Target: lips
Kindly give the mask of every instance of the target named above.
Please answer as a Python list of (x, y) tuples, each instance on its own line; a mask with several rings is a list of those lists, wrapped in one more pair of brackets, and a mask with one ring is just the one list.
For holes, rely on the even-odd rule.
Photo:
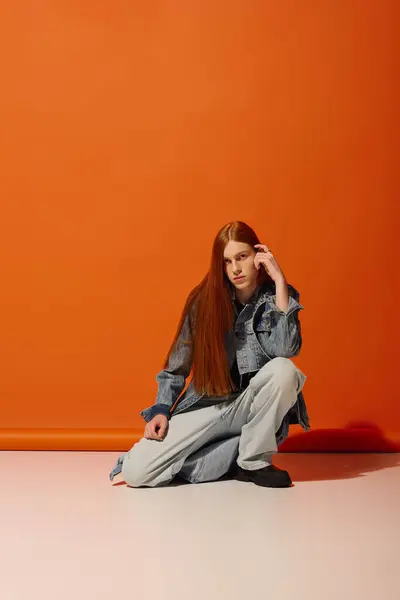
[(239, 281), (244, 279), (245, 277), (243, 276), (239, 276), (241, 277), (236, 277), (235, 276), (234, 281)]

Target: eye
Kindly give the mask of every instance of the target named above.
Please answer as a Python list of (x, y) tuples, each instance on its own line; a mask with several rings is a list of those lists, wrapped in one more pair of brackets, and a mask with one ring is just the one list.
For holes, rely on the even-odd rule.
[(247, 254), (241, 254), (239, 258), (240, 260), (244, 260), (243, 259), (247, 258)]

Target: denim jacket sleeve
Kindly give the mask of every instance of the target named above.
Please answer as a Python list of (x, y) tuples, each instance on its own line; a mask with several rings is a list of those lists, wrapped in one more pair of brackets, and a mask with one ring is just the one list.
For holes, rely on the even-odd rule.
[(192, 364), (192, 340), (190, 320), (190, 315), (188, 315), (184, 322), (179, 336), (175, 346), (170, 356), (167, 366), (157, 374), (156, 378), (158, 385), (158, 390), (155, 404), (141, 413), (147, 422), (159, 413), (167, 416), (169, 420), (171, 416), (170, 412), (172, 407), (181, 394), (184, 389), (186, 380), (190, 373)]
[(269, 296), (265, 305), (264, 313), (261, 316), (259, 331), (268, 330), (268, 335), (259, 334), (259, 340), (265, 352), (270, 358), (281, 357), (289, 358), (298, 355), (301, 349), (302, 343), (301, 327), (299, 319), (299, 311), (305, 309), (299, 302), (299, 293), (293, 287), (289, 285), (289, 302), (288, 309), (286, 313), (279, 309), (276, 304), (276, 296)]

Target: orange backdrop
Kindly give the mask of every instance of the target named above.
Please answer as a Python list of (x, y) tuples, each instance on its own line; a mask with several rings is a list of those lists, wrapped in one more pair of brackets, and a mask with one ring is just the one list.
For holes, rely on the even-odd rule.
[(1, 119), (1, 226), (0, 441), (25, 431), (101, 430), (106, 450), (109, 432), (143, 428), (139, 410), (155, 402), (155, 378), (171, 340), (186, 296), (207, 270), (213, 236), (226, 221), (247, 220), (274, 251), (290, 282), (301, 291), (304, 347), (296, 363), (308, 376), (305, 393), (314, 430), (339, 430), (360, 419), (390, 440), (400, 439), (400, 415), (396, 354), (399, 344), (397, 183), (394, 160), (398, 151), (398, 108), (396, 2), (385, 0), (276, 2), (223, 0), (114, 2), (78, 0), (5, 0), (0, 7), (0, 41), (2, 60)]

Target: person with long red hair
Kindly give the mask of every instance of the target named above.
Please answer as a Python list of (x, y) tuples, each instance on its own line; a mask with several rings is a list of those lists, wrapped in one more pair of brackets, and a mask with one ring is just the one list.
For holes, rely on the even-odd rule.
[[(157, 376), (158, 392), (155, 404), (141, 412), (146, 424), (143, 437), (128, 453), (121, 456), (110, 474), (110, 479), (120, 472), (128, 485), (134, 487), (154, 487), (168, 484), (177, 475), (193, 483), (217, 480), (228, 473), (235, 479), (267, 487), (289, 487), (292, 483), (289, 473), (274, 466), (271, 459), (288, 433), (290, 423), (297, 423), (309, 430), (309, 420), (302, 390), (307, 377), (289, 359), (299, 354), (302, 344), (299, 310), (303, 309), (296, 289), (287, 283), (285, 276), (270, 248), (262, 244), (253, 229), (245, 223), (237, 221), (226, 224), (218, 233), (213, 245), (210, 267), (205, 277), (189, 294), (163, 368)], [(191, 381), (185, 391), (187, 378)]]

